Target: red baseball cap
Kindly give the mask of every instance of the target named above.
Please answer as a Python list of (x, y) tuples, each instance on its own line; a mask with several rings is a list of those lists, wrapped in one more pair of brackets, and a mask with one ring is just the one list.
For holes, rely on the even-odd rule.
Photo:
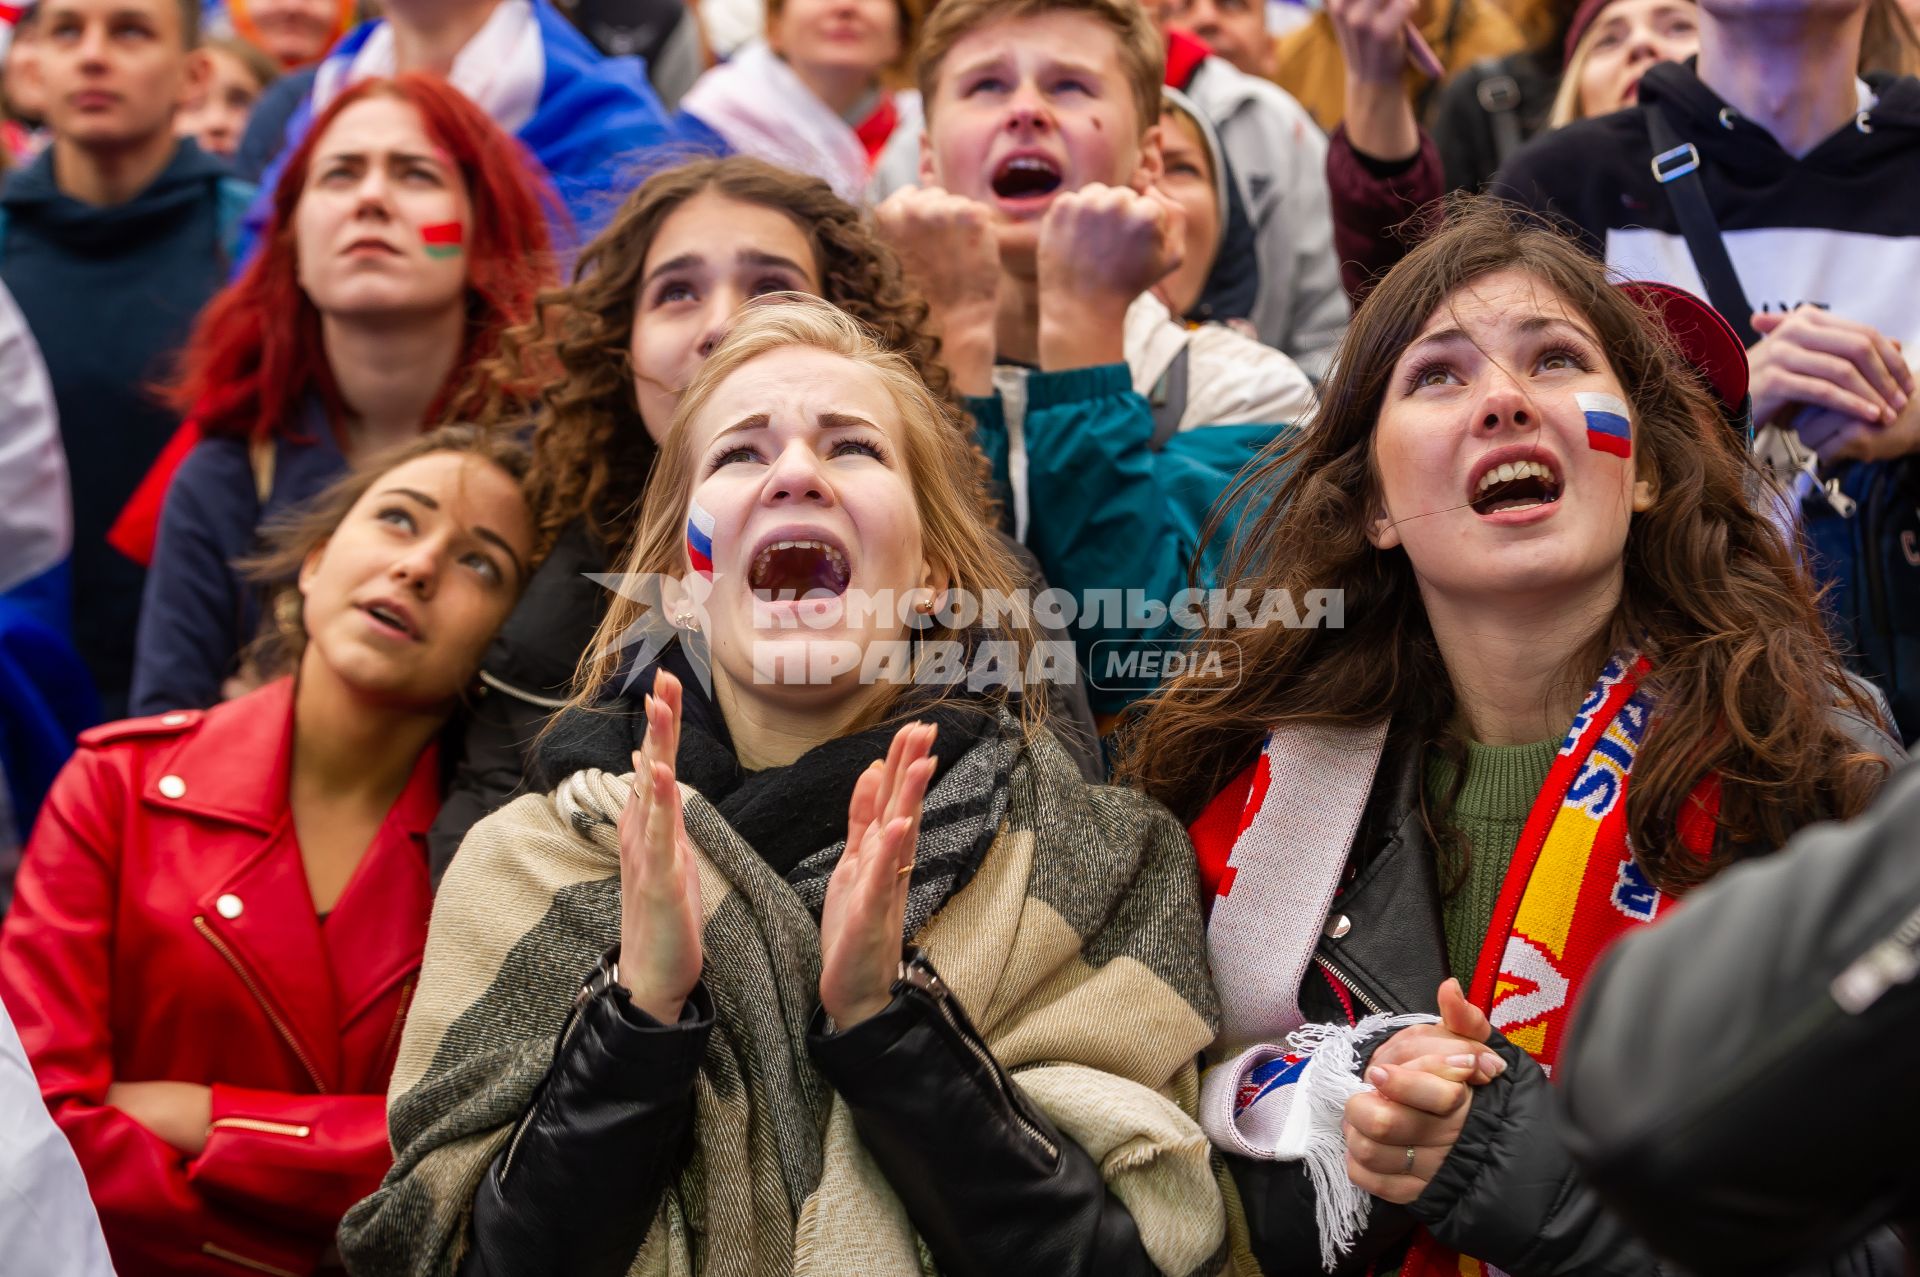
[(1665, 329), (1680, 354), (1700, 376), (1729, 421), (1743, 429), (1750, 429), (1749, 370), (1746, 349), (1734, 329), (1707, 301), (1673, 285), (1650, 281), (1632, 281), (1620, 284), (1621, 290), (1652, 312)]

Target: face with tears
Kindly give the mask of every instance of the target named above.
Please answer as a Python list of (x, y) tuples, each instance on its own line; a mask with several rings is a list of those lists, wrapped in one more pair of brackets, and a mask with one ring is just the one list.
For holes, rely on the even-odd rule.
[(911, 616), (938, 603), (945, 582), (925, 558), (921, 522), (907, 455), (910, 442), (896, 398), (875, 368), (817, 347), (792, 345), (764, 351), (733, 369), (686, 423), (693, 470), (687, 522), (688, 559), (698, 572), (703, 555), (711, 562), (714, 589), (705, 606), (716, 682), (733, 690), (811, 704), (838, 701), (873, 679), (867, 650), (879, 641), (904, 654)]
[(1555, 288), (1525, 271), (1509, 269), (1482, 276), (1455, 291), (1427, 320), (1397, 360), (1384, 395), (1373, 438), (1376, 497), (1368, 535), (1379, 548), (1404, 547), (1424, 593), (1469, 600), (1526, 594), (1544, 600), (1618, 587), (1631, 513), (1650, 508), (1653, 488), (1636, 476), (1635, 415), (1592, 325)]

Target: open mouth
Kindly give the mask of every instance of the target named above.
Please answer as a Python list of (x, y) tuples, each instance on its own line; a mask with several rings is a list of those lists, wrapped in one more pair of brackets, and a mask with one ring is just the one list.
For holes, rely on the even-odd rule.
[(1491, 467), (1481, 478), (1469, 503), (1476, 514), (1487, 515), (1526, 509), (1557, 502), (1561, 494), (1561, 484), (1547, 465), (1539, 460), (1521, 460)]
[(778, 540), (765, 546), (753, 557), (748, 574), (749, 588), (764, 602), (791, 601), (813, 597), (844, 595), (850, 586), (851, 572), (847, 557), (840, 548), (824, 541), (809, 539)]
[(373, 603), (365, 606), (363, 610), (378, 623), (394, 631), (401, 636), (412, 639), (419, 639), (419, 634), (407, 618), (396, 610), (382, 603)]
[(1061, 187), (1063, 177), (1059, 166), (1046, 157), (1038, 155), (1019, 155), (1007, 159), (995, 170), (990, 186), (996, 196), (1005, 199), (1026, 199), (1043, 197), (1051, 194)]

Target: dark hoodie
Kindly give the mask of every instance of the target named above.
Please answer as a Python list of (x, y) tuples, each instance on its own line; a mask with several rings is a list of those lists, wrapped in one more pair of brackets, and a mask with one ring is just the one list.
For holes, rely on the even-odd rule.
[(220, 239), (220, 183), (228, 174), (220, 162), (183, 139), (170, 163), (142, 193), (121, 205), (95, 207), (67, 197), (56, 187), (51, 150), (11, 177), (0, 194), (5, 221), (0, 247), (0, 278), (17, 299), (51, 372), (73, 492), (74, 636), (99, 685), (109, 717), (125, 710), (143, 571), (106, 545), (104, 534), (178, 425), (178, 417), (153, 394), (153, 382), (166, 374), (197, 313), (228, 274)]
[[(1902, 342), (1910, 362), (1920, 350), (1920, 79), (1872, 75), (1858, 115), (1796, 160), (1766, 130), (1737, 114), (1699, 80), (1690, 63), (1650, 67), (1640, 86), (1640, 105), (1552, 132), (1515, 154), (1495, 183), (1500, 194), (1572, 221), (1594, 251), (1623, 278), (1659, 280), (1707, 296), (1666, 192), (1653, 177), (1647, 112), (1656, 105), (1701, 159), (1699, 175), (1749, 305), (1768, 312), (1815, 304)], [(1826, 471), (1862, 508), (1855, 518), (1842, 518), (1823, 502), (1804, 503), (1804, 526), (1834, 632), (1855, 668), (1886, 694), (1904, 735), (1920, 732), (1920, 530), (1912, 494), (1920, 480), (1920, 457), (1845, 466)]]
[(1498, 194), (1573, 223), (1590, 248), (1628, 278), (1657, 279), (1706, 295), (1666, 193), (1653, 177), (1646, 107), (1659, 103), (1680, 136), (1698, 148), (1705, 189), (1748, 299), (1757, 310), (1780, 310), (1811, 302), (1871, 325), (1911, 347), (1920, 335), (1920, 143), (1920, 79), (1873, 76), (1867, 82), (1877, 101), (1799, 160), (1787, 153), (1767, 130), (1737, 114), (1698, 79), (1689, 63), (1650, 67), (1640, 86), (1641, 105), (1567, 126), (1538, 138), (1513, 156), (1494, 183)]

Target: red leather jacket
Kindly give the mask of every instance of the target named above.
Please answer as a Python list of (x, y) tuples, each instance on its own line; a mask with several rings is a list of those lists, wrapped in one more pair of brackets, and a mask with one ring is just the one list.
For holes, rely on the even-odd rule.
[[(324, 1261), (345, 1210), (376, 1187), (390, 1163), (384, 1097), (423, 950), (431, 902), (424, 837), (440, 805), (436, 749), (426, 749), (336, 906), (322, 923), (311, 899), (286, 797), (292, 721), (291, 679), (206, 711), (181, 711), (92, 729), (54, 783), (26, 852), (13, 905), (0, 934), (0, 988), (34, 1066), (44, 1097), (84, 1167), (115, 1264), (122, 1277), (167, 1274), (309, 1273)], [(111, 1081), (187, 1081), (212, 1087), (212, 1124), (203, 1154), (189, 1159), (103, 1100)]]

